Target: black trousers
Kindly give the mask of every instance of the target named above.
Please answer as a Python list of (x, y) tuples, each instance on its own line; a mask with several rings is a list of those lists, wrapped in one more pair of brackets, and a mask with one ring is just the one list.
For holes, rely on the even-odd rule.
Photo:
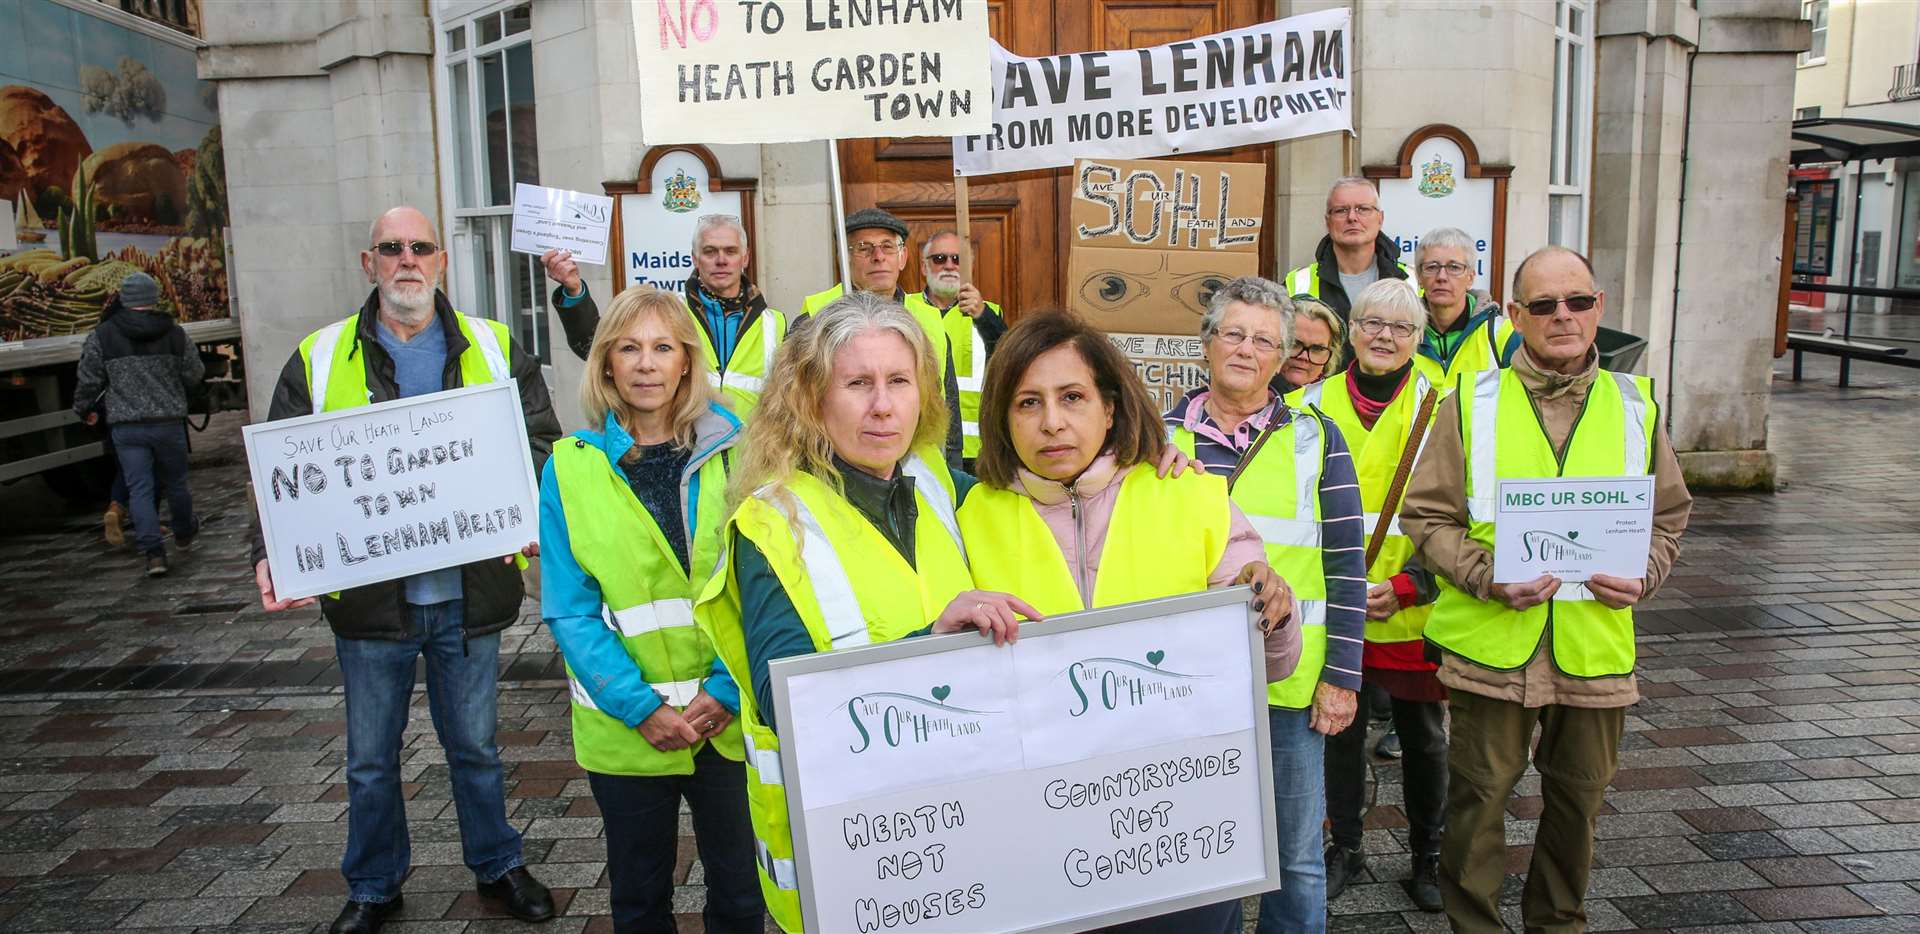
[(760, 934), (764, 909), (756, 868), (756, 853), (747, 803), (744, 764), (726, 759), (709, 745), (695, 756), (695, 773), (684, 776), (619, 776), (588, 772), (589, 783), (603, 818), (606, 835), (614, 930), (620, 934), (672, 934), (676, 929), (672, 908), (673, 881), (679, 838), (679, 804), (684, 795), (690, 807), (696, 844), (705, 875), (707, 901), (702, 919), (708, 934)]
[[(1448, 741), (1445, 726), (1446, 703), (1390, 699), (1392, 718), (1403, 749), (1402, 763), (1405, 810), (1410, 826), (1410, 846), (1415, 854), (1437, 854), (1445, 831), (1445, 807), (1448, 779)], [(1369, 721), (1369, 692), (1361, 691), (1354, 721), (1347, 729), (1327, 739), (1324, 765), (1332, 842), (1354, 850), (1361, 846), (1366, 795), (1367, 726)]]

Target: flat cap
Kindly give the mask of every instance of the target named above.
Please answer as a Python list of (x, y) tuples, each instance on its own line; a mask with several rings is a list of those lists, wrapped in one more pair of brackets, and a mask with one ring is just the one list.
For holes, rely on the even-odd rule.
[(910, 235), (907, 225), (897, 217), (884, 210), (876, 208), (864, 208), (848, 216), (845, 223), (845, 230), (849, 234), (862, 229), (883, 229), (891, 231), (904, 239)]

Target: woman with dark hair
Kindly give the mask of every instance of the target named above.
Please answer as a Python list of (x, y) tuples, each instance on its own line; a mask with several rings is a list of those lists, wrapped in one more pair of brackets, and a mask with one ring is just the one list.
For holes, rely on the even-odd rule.
[[(1169, 448), (1158, 410), (1130, 364), (1100, 332), (1070, 313), (1046, 312), (1030, 316), (1003, 335), (986, 370), (981, 415), (980, 483), (958, 511), (959, 524), (977, 587), (1019, 594), (1046, 616), (1249, 583), (1266, 641), (1267, 678), (1284, 680), (1298, 662), (1300, 643), (1289, 585), (1267, 565), (1260, 536), (1228, 496), (1226, 478), (1194, 472), (1162, 479), (1151, 468)], [(1178, 912), (1110, 929), (1127, 931), (1238, 932), (1239, 903), (1235, 901)]]

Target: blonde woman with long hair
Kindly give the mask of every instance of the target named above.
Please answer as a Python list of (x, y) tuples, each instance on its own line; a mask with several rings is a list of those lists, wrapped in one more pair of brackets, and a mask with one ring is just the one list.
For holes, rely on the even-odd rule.
[(714, 932), (759, 932), (763, 915), (746, 794), (738, 687), (693, 621), (693, 597), (719, 561), (726, 514), (726, 472), (743, 428), (714, 398), (704, 377), (703, 343), (677, 295), (637, 286), (620, 293), (597, 324), (579, 393), (584, 415), (598, 430), (584, 430), (557, 442), (541, 487), (542, 614), (565, 658), (571, 698), (574, 747), (605, 823), (615, 931), (670, 931), (679, 801), (688, 801), (706, 881), (705, 929)]
[(752, 689), (741, 692), (741, 717), (747, 742), (748, 792), (760, 854), (760, 882), (770, 912), (785, 931), (802, 927), (784, 792), (776, 773), (779, 743), (773, 718), (768, 664), (780, 658), (975, 627), (1001, 644), (1017, 637), (1019, 617), (1038, 618), (1034, 609), (1012, 595), (974, 590), (954, 518), (974, 480), (948, 467), (940, 451), (950, 418), (929, 340), (917, 320), (898, 303), (857, 291), (828, 304), (783, 344), (749, 426), (733, 479), (737, 508), (728, 524), (728, 555), (702, 595), (695, 616), (733, 676)]

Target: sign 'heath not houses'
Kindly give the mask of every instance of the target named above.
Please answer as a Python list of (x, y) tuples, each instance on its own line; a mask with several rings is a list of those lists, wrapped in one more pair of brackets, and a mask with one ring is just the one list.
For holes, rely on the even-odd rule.
[(981, 0), (632, 0), (644, 140), (651, 145), (671, 143), (764, 143), (847, 138), (983, 133), (989, 125), (988, 2)]

